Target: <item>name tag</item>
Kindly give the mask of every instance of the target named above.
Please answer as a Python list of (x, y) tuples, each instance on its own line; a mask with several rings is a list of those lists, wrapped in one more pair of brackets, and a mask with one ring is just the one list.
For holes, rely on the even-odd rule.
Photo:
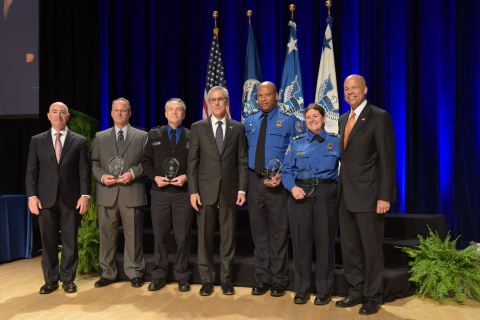
[(156, 141), (158, 142), (154, 142), (153, 141), (152, 146), (156, 146), (161, 145), (161, 141)]
[(305, 155), (305, 152), (298, 152), (297, 151), (296, 156), (301, 156)]

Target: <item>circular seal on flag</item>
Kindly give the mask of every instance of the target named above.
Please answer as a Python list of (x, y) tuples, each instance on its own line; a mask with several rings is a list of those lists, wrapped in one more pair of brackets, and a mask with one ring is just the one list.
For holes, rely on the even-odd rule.
[(327, 147), (328, 152), (329, 151), (332, 151), (333, 149), (333, 144), (331, 143), (329, 143)]
[(282, 126), (282, 121), (281, 120), (277, 120), (276, 124), (276, 128), (281, 128)]
[(301, 133), (302, 131), (303, 133), (303, 127), (300, 121), (298, 121), (295, 123), (295, 127), (296, 131)]

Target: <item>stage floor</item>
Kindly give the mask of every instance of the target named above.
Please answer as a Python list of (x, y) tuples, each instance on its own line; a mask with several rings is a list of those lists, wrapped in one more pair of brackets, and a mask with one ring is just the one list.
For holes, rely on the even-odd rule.
[[(312, 297), (306, 305), (294, 305), (293, 300), (294, 292), (289, 292), (281, 298), (275, 298), (267, 294), (263, 296), (254, 296), (250, 294), (251, 288), (236, 287), (236, 294), (232, 296), (224, 296), (221, 292), (220, 287), (216, 286), (214, 294), (209, 297), (201, 297), (198, 293), (201, 285), (195, 284), (190, 292), (180, 293), (175, 282), (156, 292), (148, 292), (148, 282), (140, 289), (132, 288), (129, 282), (119, 282), (101, 289), (93, 287), (98, 276), (81, 276), (76, 281), (78, 293), (66, 295), (61, 288), (50, 295), (41, 295), (37, 292), (43, 283), (39, 257), (30, 260), (26, 259), (0, 264), (0, 319), (87, 319), (91, 320), (124, 319), (332, 319), (423, 319), (440, 320), (444, 319), (469, 320), (479, 319), (480, 304), (470, 299), (462, 305), (451, 301), (439, 304), (429, 299), (423, 300), (415, 296), (384, 304), (378, 314), (366, 317), (358, 315), (359, 306), (345, 309), (336, 308), (332, 302), (326, 306), (314, 306)], [(333, 297), (334, 302), (342, 297)]]

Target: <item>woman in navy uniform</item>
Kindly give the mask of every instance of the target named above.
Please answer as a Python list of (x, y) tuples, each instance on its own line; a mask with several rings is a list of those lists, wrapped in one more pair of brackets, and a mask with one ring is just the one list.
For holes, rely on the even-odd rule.
[[(286, 152), (282, 171), (283, 184), (291, 193), (288, 200), (288, 216), (293, 246), (294, 266), (294, 287), (295, 291), (294, 304), (304, 304), (309, 300), (312, 286), (311, 279), (312, 252), (315, 244), (316, 265), (315, 282), (316, 296), (314, 301), (315, 305), (324, 305), (330, 302), (333, 288), (334, 272), (334, 247), (338, 224), (337, 201), (337, 180), (340, 154), (339, 149), (339, 136), (333, 133), (327, 133), (324, 129), (326, 118), (324, 108), (317, 104), (310, 104), (305, 110), (305, 121), (308, 129), (307, 133), (293, 138)], [(303, 171), (310, 171), (311, 177), (307, 181), (315, 188), (301, 187), (302, 183), (298, 180), (298, 175)]]

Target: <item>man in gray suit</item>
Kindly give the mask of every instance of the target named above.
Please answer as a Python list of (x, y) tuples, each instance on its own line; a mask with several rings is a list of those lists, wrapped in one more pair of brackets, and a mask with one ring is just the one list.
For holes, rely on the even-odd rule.
[(229, 104), (228, 92), (224, 87), (216, 86), (209, 90), (207, 97), (212, 110), (212, 117), (194, 123), (191, 128), (189, 157), (189, 164), (187, 173), (191, 205), (197, 212), (198, 238), (198, 267), (203, 285), (200, 290), (200, 295), (207, 296), (213, 294), (215, 278), (215, 267), (213, 257), (213, 238), (216, 219), (218, 214), (220, 227), (221, 285), (223, 294), (230, 295), (235, 293), (232, 283), (232, 273), (233, 259), (235, 252), (235, 244), (237, 213), (237, 206), (245, 204), (248, 181), (248, 167), (247, 146), (244, 127), (237, 121), (226, 118), (226, 111)]
[(366, 100), (367, 88), (365, 79), (359, 75), (350, 75), (344, 81), (344, 93), (346, 102), (350, 105), (351, 109), (339, 118), (339, 133), (344, 143), (340, 143), (341, 161), (338, 191), (340, 232), (343, 266), (347, 281), (350, 287), (348, 296), (336, 302), (336, 306), (342, 308), (352, 307), (363, 302), (359, 312), (362, 316), (377, 313), (382, 302), (384, 265), (383, 250), (385, 219), (385, 214), (390, 208), (390, 203), (394, 201), (396, 184), (395, 179), (396, 168), (394, 131), (391, 117), (386, 111), (372, 105)]
[[(131, 115), (131, 109), (129, 101), (123, 97), (112, 101), (111, 115), (115, 126), (97, 133), (92, 146), (92, 171), (96, 181), (96, 194), (95, 201), (98, 206), (98, 216), (100, 235), (100, 259), (101, 278), (95, 283), (95, 287), (104, 287), (115, 281), (117, 274), (116, 259), (117, 243), (120, 219), (122, 223), (125, 238), (124, 255), (124, 269), (131, 282), (132, 287), (140, 288), (144, 282), (143, 278), (145, 266), (143, 251), (142, 233), (144, 213), (144, 207), (147, 203), (146, 199), (144, 175), (141, 164), (144, 146), (148, 134), (129, 125), (129, 119)], [(124, 163), (123, 169), (117, 178), (112, 174), (109, 167), (110, 160), (117, 156), (123, 159)]]
[[(57, 102), (51, 105), (47, 116), (51, 123), (52, 128), (31, 138), (26, 171), (26, 191), (28, 198), (28, 205), (31, 212), (38, 216), (42, 245), (42, 267), (45, 283), (40, 290), (40, 294), (49, 294), (58, 289), (58, 280), (62, 281), (64, 292), (73, 293), (77, 291), (77, 287), (74, 282), (78, 260), (77, 236), (82, 214), (87, 211), (91, 190), (91, 164), (89, 155), (88, 144), (86, 138), (69, 130), (66, 126), (70, 116), (67, 106), (63, 103)], [(61, 264), (59, 268), (58, 246), (59, 230), (62, 242)]]

